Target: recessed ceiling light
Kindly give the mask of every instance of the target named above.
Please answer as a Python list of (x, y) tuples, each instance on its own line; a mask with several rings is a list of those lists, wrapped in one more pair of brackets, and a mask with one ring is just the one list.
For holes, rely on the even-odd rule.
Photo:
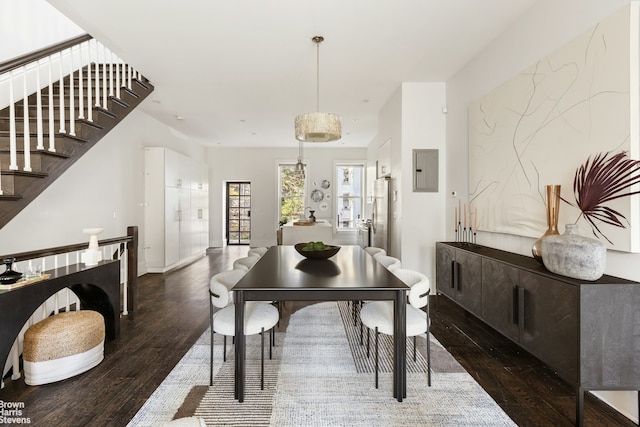
[(363, 103), (367, 103), (371, 101), (368, 99), (363, 99), (362, 101)]
[(180, 121), (184, 119), (184, 117), (179, 115), (177, 115), (175, 116), (176, 120)]

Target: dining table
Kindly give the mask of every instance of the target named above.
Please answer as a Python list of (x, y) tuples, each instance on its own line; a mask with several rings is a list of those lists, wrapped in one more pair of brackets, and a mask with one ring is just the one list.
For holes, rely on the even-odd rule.
[(342, 246), (337, 254), (327, 259), (309, 259), (297, 252), (294, 246), (282, 245), (271, 247), (233, 288), (235, 305), (235, 398), (240, 402), (244, 402), (245, 384), (245, 367), (246, 347), (243, 322), (246, 301), (344, 301), (389, 300), (394, 302), (393, 375), (393, 397), (400, 402), (406, 397), (406, 300), (409, 287), (359, 246)]

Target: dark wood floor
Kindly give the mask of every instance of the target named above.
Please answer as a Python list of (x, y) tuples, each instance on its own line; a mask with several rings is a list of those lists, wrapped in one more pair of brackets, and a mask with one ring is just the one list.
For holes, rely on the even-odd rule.
[[(35, 387), (26, 386), (22, 380), (14, 381), (6, 378), (1, 397), (3, 401), (24, 402), (23, 416), (31, 418), (31, 424), (37, 426), (125, 426), (160, 383), (208, 326), (207, 286), (211, 274), (231, 268), (234, 258), (246, 255), (248, 247), (229, 247), (224, 249), (211, 249), (209, 255), (186, 267), (165, 275), (149, 274), (141, 277), (139, 283), (139, 310), (121, 319), (121, 338), (106, 343), (105, 360), (95, 368), (79, 376), (57, 383)], [(539, 362), (441, 296), (438, 310), (432, 308), (433, 334), (489, 393), (516, 423), (523, 426), (571, 426), (575, 419), (573, 390)], [(585, 426), (630, 426), (634, 424), (594, 398), (586, 398)]]

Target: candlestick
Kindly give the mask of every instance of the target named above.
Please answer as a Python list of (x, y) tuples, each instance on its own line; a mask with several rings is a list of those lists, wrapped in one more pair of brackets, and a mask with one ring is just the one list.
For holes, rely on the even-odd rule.
[(467, 206), (465, 202), (464, 207), (464, 214), (463, 218), (464, 222), (464, 227), (466, 230), (467, 224)]

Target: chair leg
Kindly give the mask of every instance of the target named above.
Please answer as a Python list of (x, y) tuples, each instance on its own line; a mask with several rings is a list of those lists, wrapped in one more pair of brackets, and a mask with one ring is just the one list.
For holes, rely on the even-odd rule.
[(273, 345), (272, 345), (275, 341), (275, 332), (274, 328), (271, 328), (269, 332), (269, 338), (270, 342), (269, 349), (269, 359), (272, 360), (272, 351)]
[[(428, 378), (428, 386), (431, 386), (431, 373), (432, 375), (431, 366), (430, 341), (430, 304), (428, 303), (426, 307), (426, 323), (427, 321), (426, 327), (427, 349), (427, 358)], [(437, 297), (436, 300), (437, 303)]]
[(264, 390), (264, 327), (263, 327), (260, 334), (261, 336), (261, 390)]
[(214, 346), (214, 335), (213, 328), (211, 328), (210, 337), (210, 386), (212, 386), (213, 380), (213, 366)]
[(362, 347), (363, 343), (363, 324), (361, 320), (360, 322), (360, 344)]
[(378, 327), (376, 327), (375, 330), (375, 351), (376, 349), (375, 356), (375, 388), (378, 389), (378, 372), (379, 368), (378, 363), (379, 363), (378, 342), (378, 335), (379, 335), (378, 331)]
[(416, 344), (417, 342), (416, 337), (414, 334), (413, 341), (413, 361), (416, 362), (417, 360)]
[(226, 347), (227, 337), (225, 334), (223, 337), (223, 362), (226, 362)]
[(370, 354), (370, 331), (368, 327), (367, 329), (367, 358), (369, 358)]

